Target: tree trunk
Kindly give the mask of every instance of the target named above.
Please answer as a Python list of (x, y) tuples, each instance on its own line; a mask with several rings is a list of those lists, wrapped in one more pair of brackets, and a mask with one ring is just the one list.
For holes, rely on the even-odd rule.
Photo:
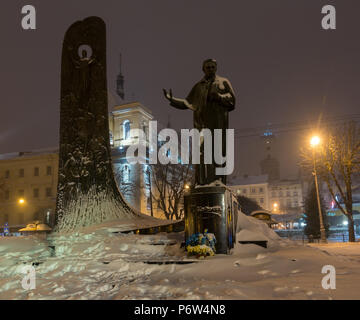
[(349, 242), (355, 242), (355, 236), (354, 227), (354, 223), (352, 215), (352, 212), (349, 212), (347, 218), (348, 216), (348, 228), (349, 238)]

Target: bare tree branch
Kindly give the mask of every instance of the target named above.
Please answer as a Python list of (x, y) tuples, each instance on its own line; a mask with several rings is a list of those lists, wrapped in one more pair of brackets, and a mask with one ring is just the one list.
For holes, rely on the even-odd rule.
[[(352, 194), (354, 177), (359, 174), (360, 154), (360, 129), (355, 122), (349, 122), (331, 129), (328, 129), (322, 140), (322, 144), (317, 148), (316, 155), (317, 162), (315, 164), (320, 177), (325, 182), (334, 201), (343, 214), (348, 218), (349, 222), (348, 226), (349, 230), (349, 241), (355, 241), (353, 214), (352, 204), (353, 200)], [(304, 168), (309, 168), (313, 159), (310, 150), (303, 150), (301, 152), (302, 159), (301, 166)], [(341, 201), (337, 199), (336, 193), (340, 194), (341, 198), (344, 203), (345, 208), (341, 205)]]

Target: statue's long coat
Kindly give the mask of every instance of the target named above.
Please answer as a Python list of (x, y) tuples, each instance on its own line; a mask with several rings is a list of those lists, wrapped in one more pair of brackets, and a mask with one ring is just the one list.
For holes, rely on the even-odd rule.
[[(229, 125), (228, 122), (228, 113), (235, 109), (235, 95), (233, 89), (229, 80), (225, 78), (216, 75), (215, 80), (207, 80), (204, 78), (194, 85), (186, 99), (194, 108), (194, 127), (200, 131), (202, 129), (207, 128), (211, 130), (213, 137), (214, 135), (214, 129), (227, 129)], [(199, 184), (208, 184), (219, 178), (224, 183), (226, 183), (226, 176), (216, 176), (215, 171), (216, 165), (213, 158), (213, 165), (203, 165), (197, 166), (196, 173), (196, 182)], [(223, 155), (226, 155), (226, 136), (224, 131), (223, 133), (222, 138), (222, 149)], [(179, 109), (188, 109), (185, 105), (174, 102), (170, 104)]]

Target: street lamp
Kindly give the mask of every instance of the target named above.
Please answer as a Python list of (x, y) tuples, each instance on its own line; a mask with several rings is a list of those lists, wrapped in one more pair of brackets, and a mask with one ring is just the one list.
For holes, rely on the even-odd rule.
[(321, 141), (319, 137), (317, 136), (313, 136), (310, 141), (310, 144), (312, 148), (313, 154), (313, 164), (314, 170), (313, 175), (314, 175), (316, 191), (318, 207), (318, 211), (319, 215), (320, 225), (321, 243), (327, 243), (325, 227), (324, 226), (322, 213), (321, 208), (319, 193), (318, 187), (318, 183), (316, 167), (316, 157), (315, 148), (319, 145)]
[(273, 204), (273, 211), (276, 212), (278, 208), (278, 203), (276, 202), (274, 203)]
[(21, 205), (25, 204), (25, 199), (23, 198), (19, 198), (18, 201), (19, 204)]
[(320, 144), (320, 138), (317, 136), (313, 136), (310, 141), (311, 146), (314, 147), (315, 147)]

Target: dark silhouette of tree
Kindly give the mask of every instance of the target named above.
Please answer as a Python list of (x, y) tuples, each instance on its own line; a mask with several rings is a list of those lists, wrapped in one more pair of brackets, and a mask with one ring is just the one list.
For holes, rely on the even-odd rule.
[[(304, 205), (306, 226), (305, 227), (304, 232), (307, 236), (315, 239), (319, 239), (321, 235), (320, 232), (320, 220), (319, 216), (317, 198), (315, 185), (313, 182), (310, 188), (305, 201), (305, 207)], [(326, 209), (325, 204), (324, 206), (324, 201), (320, 193), (319, 197), (320, 197), (321, 210), (323, 218), (324, 226), (326, 231), (326, 235), (328, 236), (329, 226), (327, 222)]]
[(175, 219), (177, 220), (183, 218), (183, 212), (180, 211), (181, 203), (184, 193), (186, 184), (190, 187), (194, 184), (194, 171), (191, 165), (177, 164), (154, 164), (150, 165), (152, 192), (152, 196), (153, 202), (157, 204), (158, 208), (162, 210), (166, 218), (171, 220)]
[(264, 210), (257, 202), (251, 199), (241, 195), (239, 195), (238, 194), (237, 199), (241, 207), (241, 210), (244, 214), (249, 215), (254, 211), (259, 210)]

